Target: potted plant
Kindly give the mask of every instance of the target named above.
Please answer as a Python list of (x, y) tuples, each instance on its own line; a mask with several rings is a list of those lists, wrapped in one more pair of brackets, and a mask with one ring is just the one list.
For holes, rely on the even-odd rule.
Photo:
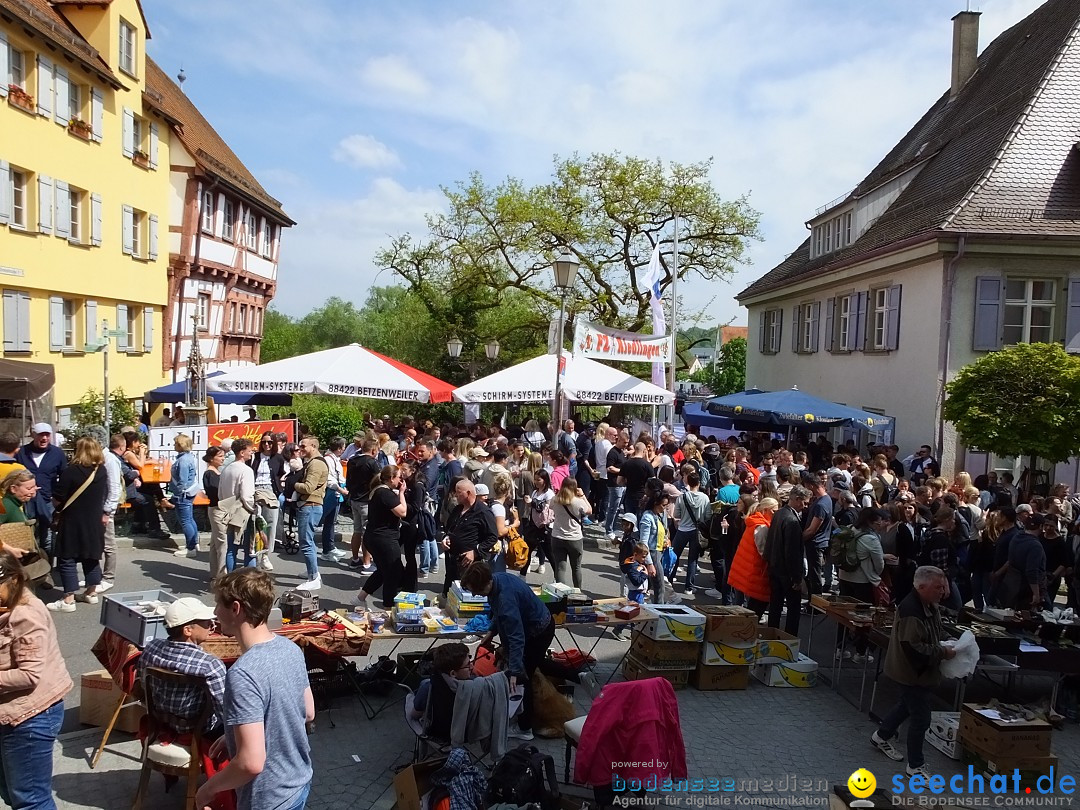
[(136, 148), (133, 153), (132, 161), (137, 165), (146, 168), (149, 166), (149, 156), (146, 152)]
[(22, 89), (20, 86), (13, 84), (8, 84), (8, 101), (10, 105), (18, 107), (29, 112), (35, 112), (36, 110), (33, 97)]
[(92, 132), (92, 128), (90, 124), (80, 118), (74, 117), (69, 120), (68, 129), (71, 134), (84, 139), (90, 139)]

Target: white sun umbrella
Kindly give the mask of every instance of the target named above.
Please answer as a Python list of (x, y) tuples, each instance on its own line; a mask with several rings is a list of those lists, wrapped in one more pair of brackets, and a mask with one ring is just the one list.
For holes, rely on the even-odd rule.
[(379, 399), (422, 402), (450, 402), (453, 386), (430, 375), (354, 343), (349, 345), (284, 359), (256, 366), (244, 367), (207, 379), (207, 391), (303, 394), (317, 393)]
[[(562, 390), (568, 400), (595, 403), (618, 404), (665, 405), (673, 402), (674, 394), (655, 385), (588, 358), (563, 355), (566, 368)], [(453, 396), (456, 401), (468, 403), (501, 402), (543, 402), (553, 400), (557, 355), (547, 353), (454, 389)]]

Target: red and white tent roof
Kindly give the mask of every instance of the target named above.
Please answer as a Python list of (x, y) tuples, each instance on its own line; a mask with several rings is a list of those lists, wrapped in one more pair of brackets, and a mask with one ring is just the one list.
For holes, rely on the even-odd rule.
[(296, 394), (317, 393), (367, 398), (422, 402), (447, 402), (451, 399), (454, 386), (405, 364), (354, 343), (349, 345), (235, 370), (207, 380), (207, 391)]

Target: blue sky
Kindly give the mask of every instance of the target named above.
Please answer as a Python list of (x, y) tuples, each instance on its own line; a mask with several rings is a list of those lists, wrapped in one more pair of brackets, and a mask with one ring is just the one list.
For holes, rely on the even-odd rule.
[[(733, 295), (799, 246), (813, 210), (852, 188), (948, 86), (952, 16), (966, 0), (713, 0), (533, 2), (466, 2), (335, 0), (142, 0), (153, 37), (147, 51), (172, 76), (184, 65), (185, 90), (254, 174), (299, 224), (284, 234), (276, 307), (300, 316), (335, 293), (362, 304), (370, 284), (394, 283), (393, 276), (377, 276), (370, 257), (398, 233), (424, 233), (424, 215), (442, 207), (441, 186), (451, 186), (477, 169), (492, 183), (511, 174), (533, 184), (547, 180), (554, 155), (608, 151), (687, 162), (713, 157), (713, 183), (725, 198), (747, 193), (762, 216), (763, 241), (751, 246), (751, 265), (739, 267), (730, 283), (684, 285), (679, 298), (706, 310), (706, 323), (747, 321)], [(1040, 5), (1040, 0), (985, 0), (970, 7), (982, 12), (980, 47)]]

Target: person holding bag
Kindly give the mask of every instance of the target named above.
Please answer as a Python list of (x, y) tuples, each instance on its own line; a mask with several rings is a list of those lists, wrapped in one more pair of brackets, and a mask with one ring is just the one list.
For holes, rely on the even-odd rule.
[[(105, 526), (111, 516), (104, 510), (108, 489), (102, 448), (94, 438), (85, 437), (78, 439), (72, 463), (65, 468), (53, 493), (55, 508), (54, 525), (57, 535), (55, 550), (64, 593), (64, 598), (47, 604), (48, 609), (55, 612), (75, 612), (77, 600), (96, 605), (100, 599), (95, 592), (102, 579), (100, 562), (104, 552)], [(78, 585), (77, 564), (81, 564), (86, 590), (76, 596)]]
[(32, 521), (28, 520), (25, 510), (26, 505), (33, 500), (39, 489), (34, 474), (24, 468), (10, 471), (0, 483), (0, 544), (3, 550), (9, 552), (22, 563), (28, 579), (32, 582), (42, 579), (51, 572), (51, 563), (38, 544)]
[[(554, 566), (554, 557), (551, 547), (551, 525), (554, 519), (552, 507), (555, 494), (550, 485), (549, 473), (541, 467), (535, 470), (532, 475), (533, 488), (531, 493), (524, 496), (524, 503), (529, 512), (529, 519), (527, 523), (524, 538), (529, 547), (530, 562), (521, 569), (521, 576), (526, 576), (531, 566), (532, 553), (536, 550), (538, 563), (537, 572), (542, 575), (546, 573), (545, 561), (551, 558)], [(534, 457), (539, 457), (538, 452)]]
[(583, 521), (593, 510), (574, 477), (568, 475), (563, 480), (554, 500), (553, 508), (554, 516), (551, 532), (556, 581), (567, 584), (565, 565), (569, 561), (570, 576), (575, 588), (582, 588), (581, 562), (583, 554)]

